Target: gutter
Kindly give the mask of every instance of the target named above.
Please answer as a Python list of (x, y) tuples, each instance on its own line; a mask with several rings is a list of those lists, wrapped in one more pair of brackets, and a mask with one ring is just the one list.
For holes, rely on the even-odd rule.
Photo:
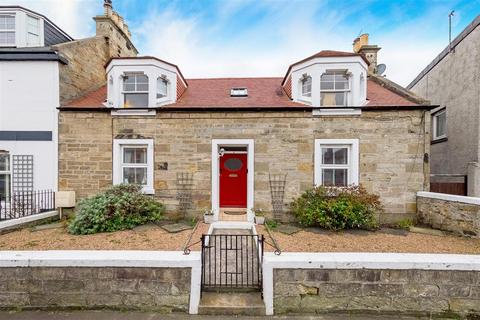
[[(297, 111), (311, 111), (316, 109), (329, 110), (347, 109), (344, 107), (334, 107), (322, 108), (309, 106), (295, 107), (276, 107), (272, 106), (273, 107), (192, 107), (167, 107), (145, 108), (127, 108), (130, 110), (155, 110), (158, 112), (195, 112), (200, 111), (207, 112), (205, 111), (214, 112), (234, 112), (257, 111), (267, 112), (269, 111), (273, 112), (284, 111), (292, 112)], [(349, 106), (348, 109), (359, 109), (365, 112), (372, 111), (400, 111), (423, 110), (429, 111), (435, 108), (439, 107), (439, 105), (411, 105), (407, 106), (397, 105), (392, 105), (390, 106)], [(70, 107), (64, 106), (56, 108), (60, 111), (71, 112), (109, 112), (117, 110), (124, 110), (121, 108), (89, 107)]]

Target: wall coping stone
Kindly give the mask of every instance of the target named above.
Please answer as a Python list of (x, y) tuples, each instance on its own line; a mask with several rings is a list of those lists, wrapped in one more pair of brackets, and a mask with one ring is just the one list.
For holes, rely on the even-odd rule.
[[(12, 219), (0, 222), (0, 230), (3, 230), (21, 226), (29, 223), (58, 216), (58, 212), (56, 211), (49, 211), (47, 212), (46, 212), (35, 214), (29, 216)], [(0, 258), (1, 260), (1, 255)]]
[(464, 203), (471, 204), (480, 205), (480, 198), (478, 197), (461, 196), (439, 193), (420, 191), (416, 193), (418, 197), (420, 197), (436, 199), (447, 201), (451, 201)]
[(5, 267), (145, 267), (154, 267), (191, 268), (191, 282), (189, 314), (198, 314), (198, 306), (200, 301), (201, 279), (201, 256), (200, 252), (192, 252), (188, 255), (184, 255), (183, 251), (157, 251), (123, 250), (52, 250), (48, 251), (0, 251), (0, 268)]
[(274, 295), (273, 286), (273, 269), (384, 269), (441, 270), (464, 271), (480, 271), (480, 255), (440, 254), (387, 253), (312, 253), (288, 252), (278, 256), (273, 253), (265, 253), (263, 264), (263, 277), (264, 299), (267, 315), (274, 315), (273, 302)]

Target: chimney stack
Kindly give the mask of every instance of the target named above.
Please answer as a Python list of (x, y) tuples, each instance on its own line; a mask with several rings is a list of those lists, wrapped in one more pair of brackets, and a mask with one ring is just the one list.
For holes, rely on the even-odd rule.
[(111, 16), (113, 7), (112, 6), (112, 0), (104, 0), (104, 15), (108, 17)]
[(128, 27), (123, 18), (118, 13), (113, 10), (112, 0), (103, 0), (104, 14), (94, 17), (96, 24), (96, 36), (102, 36), (108, 39), (110, 46), (110, 57), (121, 56), (135, 56), (138, 52), (131, 40), (131, 34)]
[(377, 63), (377, 53), (381, 48), (376, 45), (369, 45), (369, 35), (365, 33), (356, 38), (353, 42), (353, 52), (363, 54), (370, 63), (369, 68), (369, 73), (376, 73)]

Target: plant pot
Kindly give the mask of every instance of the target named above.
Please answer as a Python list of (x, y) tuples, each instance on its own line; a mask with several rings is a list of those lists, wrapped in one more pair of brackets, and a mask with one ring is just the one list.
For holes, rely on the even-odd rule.
[(263, 216), (255, 216), (255, 220), (256, 224), (263, 225), (265, 222), (265, 217)]
[(204, 215), (204, 223), (209, 224), (210, 224), (214, 222), (214, 215)]

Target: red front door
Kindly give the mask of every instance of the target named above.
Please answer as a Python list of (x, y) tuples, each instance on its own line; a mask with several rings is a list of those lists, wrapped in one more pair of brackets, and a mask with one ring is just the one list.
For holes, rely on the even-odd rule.
[(247, 204), (247, 154), (225, 154), (220, 157), (220, 207), (233, 207), (246, 208)]

